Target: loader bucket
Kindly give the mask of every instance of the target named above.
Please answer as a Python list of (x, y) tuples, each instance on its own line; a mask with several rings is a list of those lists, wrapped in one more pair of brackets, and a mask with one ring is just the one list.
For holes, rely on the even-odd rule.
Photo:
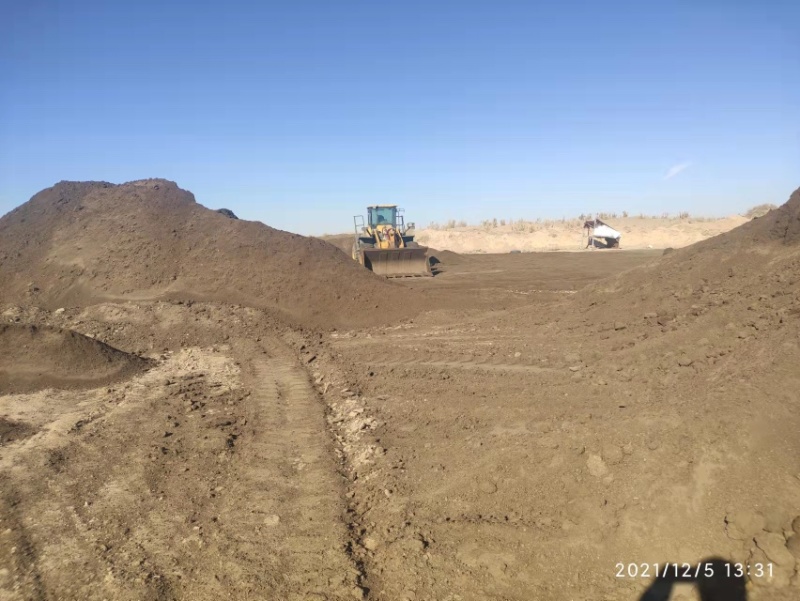
[(375, 273), (387, 277), (408, 277), (433, 276), (426, 254), (428, 248), (422, 247), (413, 248), (379, 249), (363, 249), (363, 265)]

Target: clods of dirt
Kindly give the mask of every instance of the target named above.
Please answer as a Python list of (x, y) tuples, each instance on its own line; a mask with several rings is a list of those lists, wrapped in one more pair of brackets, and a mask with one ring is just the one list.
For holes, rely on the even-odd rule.
[(36, 432), (37, 429), (27, 423), (0, 417), (0, 446), (24, 439), (32, 435)]

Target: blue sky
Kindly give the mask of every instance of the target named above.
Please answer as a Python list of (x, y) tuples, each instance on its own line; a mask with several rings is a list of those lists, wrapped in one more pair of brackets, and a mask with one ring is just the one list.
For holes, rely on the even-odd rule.
[(231, 208), (242, 217), (300, 233), (346, 232), (367, 204), (397, 202), (417, 224), (455, 219), (562, 217), (597, 211), (663, 212), (728, 215), (762, 202), (782, 203), (800, 183), (800, 1), (587, 2), (304, 0), (248, 2), (30, 1), (3, 4), (0, 13), (0, 214), (61, 179), (124, 181), (156, 176), (175, 180), (206, 206)]

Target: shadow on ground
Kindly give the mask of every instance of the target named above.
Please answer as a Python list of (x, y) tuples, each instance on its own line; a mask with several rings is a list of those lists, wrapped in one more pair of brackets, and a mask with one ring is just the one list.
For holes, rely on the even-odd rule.
[(638, 601), (668, 601), (675, 584), (693, 584), (696, 588), (702, 601), (747, 601), (747, 596), (744, 577), (731, 574), (732, 562), (719, 558), (710, 558), (683, 572), (678, 569), (668, 571), (664, 576), (659, 575), (643, 594)]

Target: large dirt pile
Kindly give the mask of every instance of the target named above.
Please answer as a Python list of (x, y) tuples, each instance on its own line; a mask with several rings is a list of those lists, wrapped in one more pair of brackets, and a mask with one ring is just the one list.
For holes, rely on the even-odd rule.
[(0, 394), (27, 392), (53, 387), (57, 388), (87, 387), (98, 386), (127, 377), (146, 369), (149, 365), (148, 360), (121, 351), (98, 341), (69, 330), (28, 325), (1, 324), (0, 332)]
[(280, 311), (282, 315), (299, 321), (321, 325), (360, 324), (395, 318), (412, 310), (407, 291), (364, 270), (326, 242), (277, 230), (260, 223), (232, 219), (199, 205), (192, 194), (166, 180), (145, 180), (119, 185), (100, 182), (63, 182), (44, 190), (0, 220), (0, 301), (53, 308), (112, 300), (187, 299), (221, 301)]

